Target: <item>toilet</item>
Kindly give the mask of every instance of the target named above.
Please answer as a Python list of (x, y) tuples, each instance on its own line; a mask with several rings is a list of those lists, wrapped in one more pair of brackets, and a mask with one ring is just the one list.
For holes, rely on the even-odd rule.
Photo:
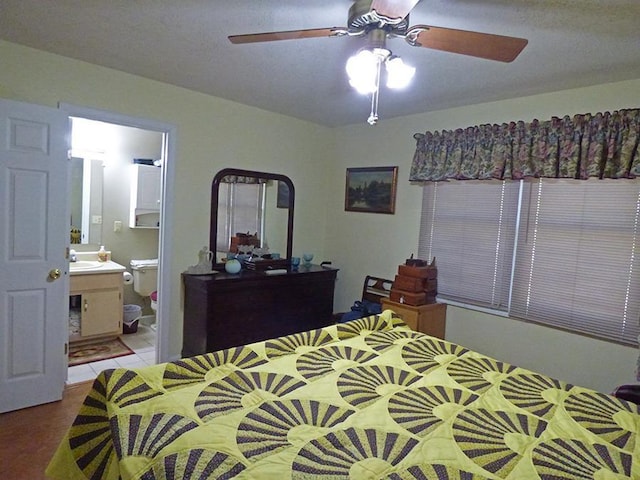
[[(155, 313), (157, 306), (157, 281), (158, 259), (147, 259), (145, 260), (131, 260), (130, 265), (132, 269), (134, 291), (143, 297), (149, 297), (151, 302), (151, 307)], [(155, 322), (155, 317), (146, 322), (143, 316), (141, 322), (152, 324)]]
[(150, 294), (151, 304), (151, 308), (155, 313), (157, 310), (157, 291), (155, 291)]

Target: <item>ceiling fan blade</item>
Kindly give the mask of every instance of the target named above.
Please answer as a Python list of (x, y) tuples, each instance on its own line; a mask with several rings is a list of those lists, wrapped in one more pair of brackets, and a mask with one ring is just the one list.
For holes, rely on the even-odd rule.
[(371, 10), (375, 10), (378, 15), (390, 19), (394, 19), (399, 21), (405, 18), (420, 0), (373, 0), (371, 6)]
[(299, 30), (286, 31), (262, 33), (238, 35), (228, 36), (229, 40), (234, 44), (238, 44), (264, 42), (284, 40), (334, 36), (339, 34), (338, 32), (344, 31), (347, 29), (335, 27), (326, 28)]
[[(526, 39), (469, 31), (421, 25), (417, 25), (409, 28), (406, 38), (409, 43), (416, 46), (439, 50), (471, 56), (504, 62), (512, 62), (520, 53), (528, 43)], [(411, 32), (418, 32), (417, 35)]]

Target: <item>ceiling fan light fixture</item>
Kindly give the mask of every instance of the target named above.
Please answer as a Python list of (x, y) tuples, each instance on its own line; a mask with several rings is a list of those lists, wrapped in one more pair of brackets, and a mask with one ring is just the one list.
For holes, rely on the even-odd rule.
[(401, 58), (397, 56), (392, 56), (386, 61), (387, 81), (387, 87), (393, 89), (401, 89), (408, 86), (415, 74), (416, 69), (409, 65), (405, 64)]
[(386, 46), (387, 38), (403, 38), (409, 45), (502, 62), (513, 62), (528, 43), (526, 39), (464, 30), (426, 25), (409, 26), (409, 14), (421, 0), (351, 0), (353, 3), (348, 12), (347, 27), (318, 28), (258, 33), (228, 36), (229, 40), (234, 44), (263, 42), (324, 37), (366, 37), (366, 47), (349, 59), (346, 65), (350, 85), (360, 93), (371, 95), (371, 114), (367, 122), (373, 125), (377, 123), (378, 117), (377, 112), (382, 66), (385, 66), (388, 88), (396, 89), (407, 87), (415, 73), (415, 69), (393, 56)]
[(405, 64), (400, 57), (392, 55), (390, 51), (381, 44), (362, 49), (347, 60), (346, 68), (350, 85), (360, 93), (371, 95), (371, 113), (367, 121), (371, 125), (375, 125), (378, 120), (378, 109), (379, 87), (381, 79), (382, 68), (384, 64), (387, 78), (387, 87), (395, 89), (404, 88), (409, 84), (415, 73), (415, 68)]
[(362, 94), (368, 94), (377, 90), (377, 77), (380, 58), (370, 50), (364, 49), (349, 58), (346, 64), (346, 69), (349, 79), (350, 85)]

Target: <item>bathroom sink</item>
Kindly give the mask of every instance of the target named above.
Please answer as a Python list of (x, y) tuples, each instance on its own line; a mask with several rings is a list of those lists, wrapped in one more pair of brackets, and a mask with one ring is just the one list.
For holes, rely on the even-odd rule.
[(70, 262), (70, 271), (87, 270), (96, 269), (101, 267), (106, 264), (98, 261), (84, 260), (74, 262)]

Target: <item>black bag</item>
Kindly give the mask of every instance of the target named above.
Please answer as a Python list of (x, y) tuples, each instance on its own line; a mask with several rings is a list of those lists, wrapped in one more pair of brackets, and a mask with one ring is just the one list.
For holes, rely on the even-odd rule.
[(350, 312), (346, 312), (340, 319), (340, 323), (342, 323), (360, 318), (366, 317), (372, 315), (380, 314), (382, 310), (381, 305), (367, 300), (361, 301), (355, 301), (352, 307)]

